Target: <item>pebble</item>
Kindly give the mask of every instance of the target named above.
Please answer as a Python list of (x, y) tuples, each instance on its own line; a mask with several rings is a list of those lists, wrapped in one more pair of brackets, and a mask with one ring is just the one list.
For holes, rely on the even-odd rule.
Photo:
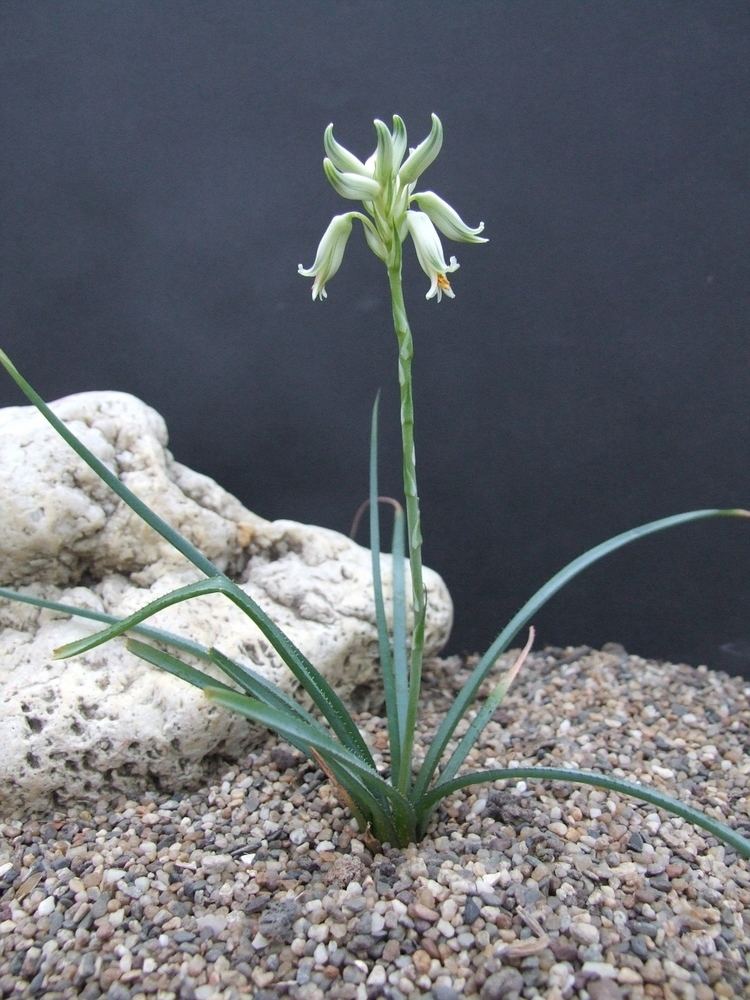
[[(37, 819), (17, 816), (0, 819), (0, 935), (0, 996), (133, 1000), (228, 1000), (288, 996), (306, 1000), (481, 1000), (547, 997), (551, 1000), (706, 1000), (750, 996), (750, 974), (742, 957), (749, 951), (750, 869), (732, 852), (682, 821), (601, 789), (536, 782), (466, 788), (441, 804), (424, 843), (404, 849), (378, 848), (354, 827), (324, 775), (271, 737), (267, 744), (233, 767), (222, 780), (194, 793), (143, 792), (140, 802), (118, 798)], [(564, 761), (566, 766), (620, 771), (633, 780), (652, 777), (689, 788), (691, 804), (723, 811), (732, 825), (740, 825), (748, 781), (742, 742), (750, 728), (747, 685), (716, 674), (581, 647), (572, 652), (537, 652), (533, 670), (521, 675), (486, 731), (471, 767)], [(456, 660), (435, 662), (425, 674), (425, 731), (429, 740), (464, 669)], [(383, 746), (384, 720), (364, 712), (357, 720), (377, 753)]]
[(598, 943), (599, 939), (599, 931), (597, 927), (589, 923), (580, 922), (571, 924), (570, 931), (573, 938), (583, 944), (589, 945)]

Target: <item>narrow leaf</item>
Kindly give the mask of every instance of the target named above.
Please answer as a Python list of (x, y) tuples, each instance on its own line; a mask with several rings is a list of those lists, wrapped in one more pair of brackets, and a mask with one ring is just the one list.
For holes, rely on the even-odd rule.
[(318, 728), (323, 735), (328, 735), (317, 719), (290, 696), (247, 666), (238, 664), (215, 648), (211, 648), (209, 652), (210, 660), (247, 693), (273, 708), (293, 714), (309, 725)]
[(62, 646), (54, 651), (55, 658), (65, 658), (85, 652), (128, 631), (155, 614), (173, 605), (201, 595), (223, 592), (227, 589), (223, 577), (201, 580), (177, 589), (154, 600), (133, 614), (117, 622), (106, 629)]
[(750, 841), (723, 823), (694, 808), (690, 807), (663, 793), (639, 784), (591, 772), (544, 767), (515, 767), (470, 773), (439, 785), (429, 792), (420, 805), (420, 813), (433, 808), (441, 799), (457, 790), (471, 785), (502, 780), (519, 780), (536, 779), (562, 781), (597, 786), (639, 799), (680, 817), (705, 830), (732, 847), (744, 858), (750, 858)]
[(374, 761), (367, 745), (341, 699), (322, 675), (292, 642), (239, 586), (227, 580), (226, 595), (248, 615), (266, 637), (315, 703), (343, 744), (359, 757), (371, 768), (375, 768)]
[(450, 781), (457, 772), (473, 746), (499, 706), (528, 656), (534, 641), (535, 631), (532, 625), (529, 630), (529, 634), (526, 644), (512, 665), (481, 706), (439, 777), (440, 784)]
[[(112, 615), (25, 594), (5, 588), (0, 588), (0, 597), (71, 616), (109, 624), (118, 624), (123, 620)], [(208, 648), (197, 643), (167, 631), (146, 626), (135, 626), (130, 630), (137, 634), (206, 660), (210, 659)]]
[(215, 678), (187, 664), (170, 654), (137, 640), (129, 639), (126, 643), (126, 648), (140, 658), (161, 669), (202, 690), (209, 688), (220, 688), (230, 692), (234, 690)]
[(521, 608), (502, 631), (480, 660), (445, 717), (426, 755), (415, 784), (415, 795), (418, 799), (424, 794), (458, 722), (475, 696), (482, 682), (498, 658), (508, 647), (516, 635), (554, 594), (578, 574), (603, 557), (631, 542), (666, 529), (699, 520), (720, 517), (750, 517), (750, 512), (739, 509), (704, 509), (685, 513), (657, 520), (619, 534), (587, 551), (569, 563), (542, 586)]

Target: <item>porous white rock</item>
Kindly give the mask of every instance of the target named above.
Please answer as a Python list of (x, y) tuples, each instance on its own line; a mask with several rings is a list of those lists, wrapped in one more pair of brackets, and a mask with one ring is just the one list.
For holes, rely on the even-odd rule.
[[(265, 738), (265, 733), (236, 715), (211, 705), (198, 690), (134, 657), (118, 639), (72, 659), (53, 660), (52, 650), (97, 628), (92, 622), (0, 599), (0, 809), (42, 808), (74, 801), (95, 801), (103, 787), (131, 794), (149, 782), (166, 789), (190, 787)], [(213, 481), (175, 462), (168, 450), (165, 422), (154, 410), (132, 396), (112, 391), (74, 394), (51, 405), (54, 411), (130, 488), (242, 586), (299, 647), (346, 700), (358, 702), (377, 680), (377, 643), (368, 551), (335, 531), (285, 520), (270, 522), (254, 514)], [(92, 472), (31, 406), (0, 409), (0, 585), (119, 617), (130, 614), (158, 596), (202, 577), (199, 572), (128, 509)], [(214, 645), (292, 692), (295, 679), (254, 624), (223, 596), (209, 595), (171, 607), (148, 622), (208, 646)], [(438, 574), (425, 570), (428, 599), (426, 655), (437, 654), (448, 638), (452, 617), (451, 598)], [(391, 560), (384, 556), (383, 573), (387, 599)]]

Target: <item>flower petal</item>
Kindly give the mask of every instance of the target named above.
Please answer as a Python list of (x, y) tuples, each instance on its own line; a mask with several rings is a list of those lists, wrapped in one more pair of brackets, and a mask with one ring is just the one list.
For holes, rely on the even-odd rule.
[(333, 122), (327, 126), (324, 135), (324, 148), (327, 156), (339, 171), (368, 175), (365, 165), (352, 153), (336, 141), (333, 135)]
[(393, 130), (392, 134), (393, 148), (393, 167), (397, 172), (400, 168), (407, 146), (407, 134), (405, 124), (400, 116), (393, 114)]
[(466, 225), (455, 210), (444, 200), (431, 191), (414, 193), (411, 200), (416, 201), (422, 211), (427, 214), (437, 228), (447, 237), (456, 241), (471, 243), (484, 243), (488, 240), (478, 235), (485, 229), (482, 221), (475, 229)]
[(331, 160), (327, 158), (323, 161), (324, 173), (336, 192), (346, 198), (360, 201), (371, 200), (379, 195), (381, 190), (380, 184), (370, 176), (337, 170)]
[(410, 152), (409, 156), (399, 171), (399, 178), (402, 184), (406, 185), (415, 182), (420, 175), (427, 169), (437, 156), (442, 145), (443, 136), (441, 123), (438, 117), (433, 112), (432, 116), (432, 127), (430, 133), (426, 139)]
[(382, 185), (386, 185), (390, 179), (392, 171), (393, 155), (393, 141), (390, 132), (385, 124), (376, 118), (374, 125), (377, 135), (377, 146), (374, 165), (374, 178)]

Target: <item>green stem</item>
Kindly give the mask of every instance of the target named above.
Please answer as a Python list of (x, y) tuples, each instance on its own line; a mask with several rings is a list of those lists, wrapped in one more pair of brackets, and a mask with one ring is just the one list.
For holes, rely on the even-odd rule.
[(403, 479), (407, 524), (407, 538), (411, 576), (414, 629), (412, 641), (409, 682), (409, 699), (404, 740), (401, 750), (401, 765), (398, 778), (398, 788), (405, 795), (411, 779), (410, 768), (421, 682), (426, 602), (422, 572), (422, 541), (414, 439), (414, 414), (412, 384), (413, 341), (407, 317), (403, 294), (401, 271), (402, 259), (400, 243), (397, 239), (393, 255), (389, 261), (388, 272), (394, 327), (398, 345), (398, 368), (402, 441)]

